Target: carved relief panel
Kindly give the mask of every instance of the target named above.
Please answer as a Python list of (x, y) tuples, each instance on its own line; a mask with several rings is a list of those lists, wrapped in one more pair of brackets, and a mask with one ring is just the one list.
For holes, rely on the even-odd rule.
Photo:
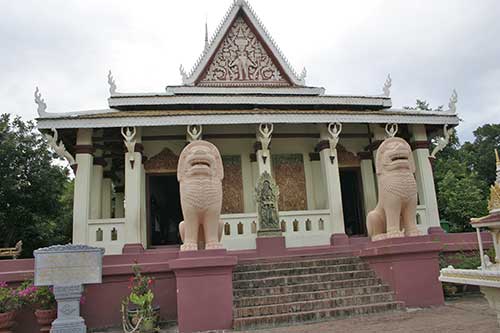
[(231, 155), (227, 156), (222, 156), (224, 171), (224, 178), (222, 182), (223, 191), (222, 212), (223, 214), (238, 213), (243, 213), (244, 209), (243, 198), (243, 183), (242, 176), (241, 157), (238, 155)]
[(269, 55), (265, 48), (242, 16), (240, 15), (235, 20), (221, 44), (207, 70), (199, 83), (202, 86), (215, 86), (228, 85), (232, 86), (247, 85), (269, 85), (276, 86), (291, 85), (285, 79), (273, 60)]
[(149, 159), (144, 163), (144, 166), (146, 173), (176, 173), (177, 171), (178, 156), (169, 149), (165, 147), (161, 152)]
[(272, 156), (272, 164), (274, 177), (281, 193), (279, 199), (278, 207), (279, 211), (302, 210), (307, 210), (307, 203), (306, 182), (305, 177), (303, 155), (301, 154), (277, 154)]

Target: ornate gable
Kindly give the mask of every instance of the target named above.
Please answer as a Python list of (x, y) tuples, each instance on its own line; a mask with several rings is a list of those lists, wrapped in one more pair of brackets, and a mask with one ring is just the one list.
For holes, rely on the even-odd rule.
[(246, 0), (235, 0), (222, 21), (210, 42), (206, 44), (205, 48), (190, 73), (186, 73), (182, 65), (180, 69), (184, 85), (193, 86), (208, 86), (212, 87), (225, 86), (235, 87), (246, 86), (267, 86), (276, 87), (305, 86), (305, 68), (300, 75), (295, 72), (279, 49)]
[(252, 30), (244, 18), (240, 11), (216, 52), (211, 62), (207, 65), (207, 69), (198, 83), (201, 86), (256, 86), (291, 86), (290, 82), (285, 77), (260, 40)]

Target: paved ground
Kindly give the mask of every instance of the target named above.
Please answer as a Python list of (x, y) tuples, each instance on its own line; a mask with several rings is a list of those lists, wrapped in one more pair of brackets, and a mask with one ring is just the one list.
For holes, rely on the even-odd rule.
[[(483, 333), (500, 332), (494, 311), (490, 309), (483, 296), (466, 296), (455, 300), (447, 300), (446, 306), (422, 309), (410, 309), (405, 312), (401, 312), (368, 316), (363, 316), (346, 319), (289, 327), (282, 327), (262, 330), (244, 331), (248, 333), (307, 333), (352, 332), (362, 333), (375, 332), (393, 333), (422, 332), (431, 333), (466, 332)], [(164, 333), (171, 333), (178, 332), (174, 326), (160, 331)], [(121, 331), (112, 331), (116, 333)]]

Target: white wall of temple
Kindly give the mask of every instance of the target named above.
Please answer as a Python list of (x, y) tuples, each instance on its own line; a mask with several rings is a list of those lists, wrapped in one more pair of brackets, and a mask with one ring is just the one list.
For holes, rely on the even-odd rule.
[[(284, 233), (289, 247), (328, 244), (330, 233), (344, 229), (331, 227), (340, 221), (332, 221), (332, 212), (329, 207), (329, 202), (335, 202), (334, 198), (328, 199), (327, 183), (324, 177), (323, 168), (330, 164), (329, 151), (322, 153), (323, 161), (309, 158), (321, 138), (319, 128), (317, 124), (290, 125), (275, 124), (270, 146), (270, 164), (274, 155), (300, 154), (303, 162), (306, 204), (304, 212), (280, 210), (281, 221), (286, 224)], [(94, 208), (104, 203), (109, 204), (109, 180), (102, 181), (102, 176), (96, 178), (95, 168), (92, 164), (92, 154), (77, 154), (77, 160), (81, 162), (77, 172), (77, 187), (90, 193), (75, 193), (75, 200), (78, 196), (83, 201), (75, 202), (75, 241), (105, 247), (108, 254), (120, 253), (124, 243), (139, 242), (146, 247), (148, 243), (147, 235), (146, 172), (143, 166), (138, 163), (140, 170), (133, 170), (135, 181), (133, 185), (137, 192), (132, 195), (134, 203), (125, 204), (125, 209), (135, 207), (139, 210), (133, 219), (138, 219), (139, 225), (132, 223), (131, 216), (121, 213), (120, 204), (116, 204), (116, 200), (122, 201), (122, 195), (114, 194), (116, 207), (111, 219), (107, 207), (97, 214)], [(256, 219), (256, 208), (254, 200), (254, 190), (259, 174), (258, 163), (251, 160), (256, 140), (257, 125), (233, 125), (229, 126), (203, 126), (204, 137), (216, 145), (222, 156), (241, 156), (241, 182), (243, 198), (243, 210), (237, 214), (226, 214), (222, 217), (231, 225), (232, 235), (224, 235), (223, 241), (231, 249), (254, 248), (256, 234), (252, 226)], [(429, 152), (425, 149), (417, 149), (414, 153), (417, 166), (417, 179), (420, 204), (417, 210), (420, 231), (426, 233), (429, 226), (439, 226), (437, 207), (435, 201), (434, 184), (429, 179), (432, 175), (432, 169), (427, 165)], [(147, 127), (140, 130), (144, 150), (143, 155), (151, 159), (167, 148), (178, 156), (186, 144), (186, 126), (173, 126), (171, 127)], [(362, 198), (365, 216), (377, 203), (376, 177), (371, 159), (361, 159), (354, 165), (340, 163), (339, 168), (341, 173), (343, 168), (359, 168), (363, 192)], [(370, 143), (367, 124), (344, 124), (338, 144), (354, 155), (365, 150)], [(412, 141), (427, 140), (424, 126), (410, 126)], [(377, 135), (372, 140), (383, 139), (383, 133), (380, 125), (371, 125), (369, 129)], [(86, 144), (92, 143), (82, 131), (80, 142)], [(94, 189), (95, 184), (101, 184), (101, 190)], [(103, 197), (98, 202), (94, 196)], [(89, 222), (84, 227), (83, 218)], [(242, 228), (237, 225), (241, 223), (246, 225)], [(86, 211), (82, 215), (77, 211)]]

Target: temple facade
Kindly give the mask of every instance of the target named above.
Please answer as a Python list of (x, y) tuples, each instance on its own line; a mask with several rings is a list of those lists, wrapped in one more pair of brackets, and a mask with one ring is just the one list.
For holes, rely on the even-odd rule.
[(447, 110), (425, 111), (392, 107), (390, 94), (391, 80), (389, 76), (378, 93), (371, 95), (344, 95), (326, 94), (325, 89), (306, 85), (306, 72), (296, 73), (247, 2), (239, 0), (233, 3), (212, 39), (207, 41), (201, 55), (191, 71), (187, 72), (181, 67), (182, 85), (166, 87), (164, 91), (156, 93), (120, 93), (110, 72), (108, 78), (110, 90), (108, 109), (59, 113), (49, 113), (38, 89), (35, 94), (39, 114), (38, 127), (48, 138), (55, 151), (69, 161), (75, 173), (73, 243), (104, 247), (107, 254), (118, 254), (131, 248), (179, 247), (180, 242), (178, 226), (182, 218), (176, 172), (178, 156), (187, 142), (202, 138), (215, 144), (222, 156), (224, 168), (222, 218), (224, 224), (222, 242), (228, 250), (255, 249), (258, 228), (255, 198), (255, 186), (260, 175), (267, 171), (274, 177), (280, 193), (278, 208), (280, 225), (288, 247), (334, 245), (337, 239), (366, 235), (366, 216), (377, 204), (377, 187), (374, 159), (379, 144), (388, 136), (398, 136), (408, 141), (413, 149), (418, 191), (417, 226), (424, 235), (440, 227), (429, 146), (430, 138), (444, 135), (460, 122), (456, 112), (456, 93), (452, 95)]

